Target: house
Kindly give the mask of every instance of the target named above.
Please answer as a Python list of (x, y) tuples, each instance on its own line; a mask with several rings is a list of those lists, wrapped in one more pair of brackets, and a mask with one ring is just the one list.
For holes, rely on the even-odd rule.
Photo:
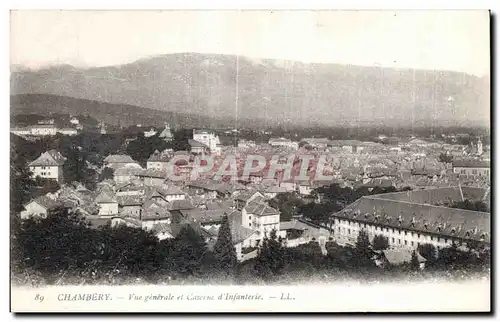
[(24, 205), (24, 210), (20, 214), (20, 219), (24, 219), (28, 218), (32, 216), (41, 216), (42, 218), (46, 218), (48, 213), (49, 212), (54, 209), (59, 205), (56, 201), (46, 196), (41, 196)]
[(171, 225), (166, 223), (157, 223), (159, 224), (155, 224), (152, 228), (152, 230), (155, 235), (160, 241), (166, 239), (174, 238), (172, 230)]
[(120, 184), (123, 183), (129, 182), (140, 177), (142, 175), (143, 171), (143, 170), (138, 164), (134, 163), (128, 163), (121, 167), (120, 167), (114, 171), (113, 178), (115, 182)]
[(37, 124), (39, 125), (35, 125), (31, 126), (31, 135), (36, 136), (47, 136), (56, 135), (57, 133), (57, 127), (51, 124)]
[(118, 202), (115, 198), (110, 191), (101, 191), (97, 196), (94, 201), (99, 207), (99, 215), (105, 217), (111, 217), (118, 214), (119, 212), (119, 206)]
[(254, 245), (258, 245), (261, 240), (266, 236), (268, 236), (272, 230), (280, 231), (280, 215), (279, 211), (269, 206), (265, 203), (264, 198), (256, 197), (249, 201), (241, 211), (242, 219), (242, 225), (243, 227), (252, 229), (256, 231), (254, 241)]
[(266, 188), (263, 191), (264, 196), (265, 196), (270, 199), (275, 198), (278, 194), (282, 194), (287, 192), (288, 190), (287, 191), (286, 187), (281, 186), (277, 186), (273, 185)]
[(166, 171), (168, 170), (169, 162), (170, 161), (172, 157), (172, 153), (169, 152), (171, 151), (164, 151), (160, 153), (157, 149), (148, 159), (147, 162), (147, 166), (146, 166), (148, 170), (155, 170)]
[(116, 198), (118, 205), (118, 211), (120, 215), (127, 217), (139, 218), (141, 217), (141, 213), (143, 201), (143, 196), (117, 196)]
[[(218, 136), (213, 131), (205, 130), (199, 130), (193, 129), (193, 140), (197, 142), (199, 143), (194, 142), (192, 143), (199, 146), (195, 148), (201, 151), (205, 146), (208, 148), (208, 152), (216, 154), (220, 153), (221, 148), (220, 145), (220, 140)], [(201, 147), (198, 143), (204, 144)], [(193, 144), (192, 146), (190, 142), (190, 144), (193, 149)], [(199, 153), (201, 152), (196, 152)]]
[(141, 171), (137, 176), (144, 182), (144, 185), (149, 187), (156, 186), (161, 186), (165, 181), (167, 177), (167, 172), (164, 170), (150, 169), (149, 169)]
[(167, 123), (165, 123), (165, 127), (163, 131), (160, 133), (159, 137), (168, 142), (172, 141), (174, 139), (173, 135), (171, 131), (170, 125)]
[[(380, 257), (375, 261), (378, 266), (383, 267), (398, 266), (403, 264), (407, 264), (411, 263), (412, 255), (412, 251), (405, 249), (388, 249), (381, 252)], [(426, 260), (418, 251), (415, 251), (419, 265), (420, 270), (425, 268)]]
[(160, 193), (165, 199), (168, 202), (178, 201), (183, 200), (186, 198), (186, 194), (178, 187), (173, 185), (168, 185), (170, 186), (164, 186), (160, 187), (159, 191)]
[(65, 158), (56, 150), (50, 150), (43, 153), (35, 160), (28, 165), (32, 174), (33, 178), (39, 177), (54, 180), (60, 183), (63, 181), (63, 166), (65, 162)]
[(12, 128), (10, 129), (10, 133), (20, 136), (24, 136), (31, 135), (31, 128), (29, 127), (15, 127), (17, 128)]
[(145, 131), (144, 132), (144, 137), (149, 137), (153, 136), (157, 134), (157, 131), (153, 128), (149, 129), (151, 130)]
[(172, 216), (168, 210), (164, 206), (157, 202), (153, 200), (147, 200), (142, 206), (140, 219), (141, 223), (143, 229), (151, 229), (157, 224), (162, 223), (171, 224), (172, 220)]
[(267, 143), (273, 147), (283, 147), (291, 149), (298, 149), (298, 143), (285, 138), (271, 138)]
[(242, 221), (242, 215), (240, 211), (235, 210), (228, 214), (228, 220), (230, 225), (232, 240), (233, 244), (235, 248), (238, 261), (246, 260), (257, 256), (258, 252), (258, 248), (255, 246), (255, 242), (257, 231), (251, 228), (243, 226)]
[(80, 124), (79, 120), (78, 118), (73, 116), (73, 117), (70, 118), (70, 123), (74, 125), (76, 125)]
[(191, 153), (195, 154), (199, 154), (206, 153), (210, 152), (210, 147), (205, 144), (196, 140), (192, 139), (189, 139), (188, 142), (191, 148)]
[(483, 177), (490, 178), (490, 162), (486, 161), (479, 160), (473, 159), (465, 159), (463, 160), (454, 160), (452, 163), (453, 173), (467, 176), (476, 177)]
[(236, 209), (241, 210), (247, 205), (247, 203), (255, 199), (256, 198), (265, 198), (265, 197), (261, 192), (252, 190), (250, 191), (245, 191), (238, 194), (234, 199), (235, 201), (235, 205)]
[(432, 244), (438, 249), (449, 246), (454, 243), (460, 246), (472, 241), (488, 247), (490, 243), (490, 223), (491, 217), (489, 213), (445, 207), (450, 200), (461, 200), (463, 193), (460, 188), (448, 187), (407, 192), (403, 192), (366, 196), (362, 197), (339, 212), (332, 214), (331, 219), (334, 231), (334, 240), (340, 244), (354, 244), (360, 230), (365, 230), (371, 240), (376, 235), (381, 235), (387, 238), (391, 249), (404, 248), (415, 250), (422, 244)]
[(136, 161), (133, 160), (130, 156), (126, 155), (109, 155), (104, 159), (104, 163), (105, 167), (109, 167), (115, 170), (119, 168), (130, 164), (134, 164), (138, 165)]
[(64, 135), (73, 136), (78, 134), (78, 131), (76, 129), (72, 128), (62, 128), (56, 131)]

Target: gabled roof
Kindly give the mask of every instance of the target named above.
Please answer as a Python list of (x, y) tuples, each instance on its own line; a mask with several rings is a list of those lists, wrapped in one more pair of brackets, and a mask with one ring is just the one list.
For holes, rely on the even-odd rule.
[(40, 157), (35, 160), (28, 165), (30, 166), (61, 166), (65, 163), (65, 159), (58, 151), (54, 150), (50, 150), (41, 154)]
[(424, 204), (420, 204), (403, 201), (391, 200), (382, 198), (383, 195), (375, 196), (364, 196), (339, 212), (335, 213), (334, 216), (347, 219), (400, 229), (405, 229), (465, 239), (470, 239), (487, 242), (490, 242), (490, 214), (488, 213)]
[(145, 169), (147, 170), (142, 170), (139, 174), (138, 172), (138, 176), (143, 177), (155, 178), (166, 179), (167, 175), (167, 172), (165, 171), (150, 169)]
[(144, 199), (143, 196), (140, 196), (133, 195), (129, 196), (117, 196), (116, 199), (119, 205), (122, 206), (137, 206), (142, 205)]
[(95, 202), (98, 203), (115, 203), (117, 202), (110, 192), (106, 191), (102, 191), (95, 199)]
[(135, 162), (130, 156), (123, 154), (121, 155), (110, 155), (108, 156), (103, 160), (107, 163), (135, 163)]
[(255, 215), (260, 217), (261, 216), (266, 216), (279, 214), (279, 212), (275, 209), (263, 203), (254, 201), (252, 200), (246, 205), (244, 209), (245, 209), (247, 213)]
[(168, 233), (168, 234), (172, 235), (172, 232), (171, 225), (166, 223), (157, 223), (159, 224), (155, 224), (152, 228), (152, 230), (156, 235), (164, 233)]
[(195, 208), (191, 200), (187, 199), (183, 200), (175, 200), (169, 203), (168, 202), (167, 209), (171, 211), (178, 210), (192, 209)]
[(232, 236), (232, 240), (233, 244), (237, 244), (243, 241), (251, 236), (257, 232), (247, 227), (242, 226), (242, 215), (240, 211), (235, 210), (228, 215), (228, 219)]
[(38, 204), (47, 210), (53, 209), (60, 205), (59, 204), (59, 203), (52, 199), (44, 195), (43, 195), (34, 199), (27, 204), (34, 202)]
[(196, 140), (192, 139), (189, 139), (188, 142), (191, 147), (205, 148), (208, 149), (210, 148), (205, 144)]

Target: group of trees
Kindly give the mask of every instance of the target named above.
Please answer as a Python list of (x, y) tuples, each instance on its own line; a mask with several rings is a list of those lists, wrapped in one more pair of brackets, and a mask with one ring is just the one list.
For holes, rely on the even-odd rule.
[(479, 201), (472, 201), (468, 199), (464, 199), (466, 200), (454, 202), (449, 206), (452, 208), (457, 208), (467, 210), (477, 211), (486, 212), (490, 212), (490, 208), (488, 204), (486, 202), (478, 200)]
[[(331, 241), (326, 244), (327, 254), (323, 254), (319, 245), (316, 241), (293, 248), (286, 247), (285, 242), (273, 231), (261, 241), (257, 257), (238, 264), (227, 215), (224, 217), (215, 244), (211, 248), (198, 231), (186, 224), (173, 239), (158, 240), (150, 231), (122, 226), (116, 227), (93, 227), (79, 214), (60, 208), (43, 218), (24, 219), (13, 231), (12, 254), (12, 273), (16, 280), (33, 283), (34, 276), (49, 284), (112, 283), (129, 283), (139, 279), (146, 282), (159, 283), (172, 281), (191, 282), (207, 279), (236, 282), (272, 282), (298, 274), (313, 276), (343, 274), (347, 276), (362, 274), (363, 278), (375, 277), (385, 272), (375, 264), (376, 252), (384, 247), (384, 241), (370, 241), (365, 231), (361, 231), (354, 246), (341, 246)], [(435, 270), (453, 270), (459, 268), (463, 270), (484, 268), (489, 262), (489, 252), (478, 257), (472, 250), (462, 251), (455, 246), (437, 251), (427, 246), (421, 246), (419, 253), (428, 259), (429, 267)], [(413, 266), (419, 264), (414, 253)]]

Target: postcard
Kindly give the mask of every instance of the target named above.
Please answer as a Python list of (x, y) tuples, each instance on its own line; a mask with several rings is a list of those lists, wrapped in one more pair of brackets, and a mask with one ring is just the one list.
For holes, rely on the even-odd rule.
[(11, 10), (10, 20), (10, 192), (11, 312), (166, 312), (491, 312), (491, 252), (490, 12), (483, 10), (310, 10)]

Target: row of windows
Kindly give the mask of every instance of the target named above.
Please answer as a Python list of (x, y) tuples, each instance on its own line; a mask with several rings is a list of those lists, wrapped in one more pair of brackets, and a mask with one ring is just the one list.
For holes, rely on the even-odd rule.
[[(448, 238), (445, 238), (437, 237), (437, 242), (441, 242), (441, 239), (445, 240), (444, 241), (444, 243), (448, 243)], [(431, 241), (434, 241), (435, 236), (430, 236)], [(347, 230), (349, 236), (351, 233), (351, 229), (350, 229)], [(341, 229), (339, 226), (338, 229), (339, 233), (341, 230)], [(419, 236), (417, 237), (420, 238), (420, 235), (422, 234), (415, 234)], [(394, 244), (394, 242), (395, 238), (393, 237), (392, 239)], [(412, 238), (414, 235), (414, 233), (411, 233)], [(405, 235), (407, 235), (407, 233), (405, 230)], [(405, 244), (407, 244), (407, 241), (405, 241)], [(411, 242), (412, 244), (413, 246), (413, 242)], [(399, 233), (401, 234), (400, 230)], [(388, 231), (387, 228), (386, 231)], [(401, 240), (399, 239), (398, 239), (399, 241)], [(394, 233), (394, 228), (393, 231)]]

